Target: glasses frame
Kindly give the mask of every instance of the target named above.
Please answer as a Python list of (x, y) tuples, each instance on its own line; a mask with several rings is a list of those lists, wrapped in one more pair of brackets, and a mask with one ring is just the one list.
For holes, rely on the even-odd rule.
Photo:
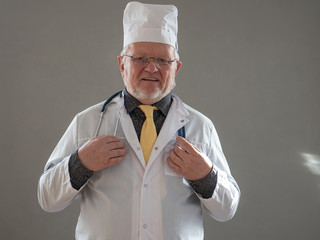
[[(154, 63), (157, 68), (166, 67), (170, 65), (174, 62), (179, 60), (175, 59), (171, 60), (167, 59), (152, 57), (134, 57), (131, 55), (123, 54), (122, 57), (130, 57), (133, 61), (135, 64), (140, 65), (145, 67), (146, 66), (150, 63), (151, 59), (152, 59)], [(164, 60), (169, 63), (161, 64), (157, 61), (158, 59), (163, 60)], [(142, 62), (144, 63), (137, 63), (138, 59), (146, 59)]]

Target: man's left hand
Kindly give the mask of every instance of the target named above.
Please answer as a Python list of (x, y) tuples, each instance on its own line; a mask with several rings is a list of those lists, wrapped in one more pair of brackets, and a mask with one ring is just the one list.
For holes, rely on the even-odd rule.
[(170, 167), (176, 172), (180, 174), (189, 180), (193, 180), (192, 181), (201, 179), (208, 175), (212, 171), (213, 166), (212, 162), (207, 158), (205, 156), (199, 149), (187, 141), (186, 139), (179, 136), (176, 140), (177, 140), (178, 144), (171, 150), (169, 156), (167, 160)]

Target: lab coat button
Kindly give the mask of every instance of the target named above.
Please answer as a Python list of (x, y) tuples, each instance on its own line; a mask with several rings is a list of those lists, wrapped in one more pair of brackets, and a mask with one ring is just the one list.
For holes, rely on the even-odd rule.
[(143, 228), (147, 228), (147, 225), (145, 224), (144, 223)]
[(185, 120), (181, 120), (181, 123), (185, 122), (183, 121)]
[(137, 147), (138, 152), (140, 149), (140, 147)]
[(155, 150), (158, 150), (158, 147), (155, 147)]
[(147, 188), (148, 188), (148, 184), (144, 184), (144, 187)]

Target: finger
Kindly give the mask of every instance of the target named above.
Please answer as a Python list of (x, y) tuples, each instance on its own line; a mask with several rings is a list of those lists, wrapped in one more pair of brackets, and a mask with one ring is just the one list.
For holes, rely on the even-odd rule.
[(186, 159), (188, 156), (188, 154), (181, 146), (177, 145), (174, 147), (174, 151), (177, 156), (182, 160)]
[(125, 144), (121, 142), (110, 142), (112, 143), (107, 143), (107, 146), (109, 150), (122, 149), (125, 147)]
[(112, 166), (118, 164), (124, 160), (124, 156), (119, 156), (121, 157), (117, 157), (110, 159), (109, 159), (105, 161), (107, 165), (108, 166)]
[(128, 152), (124, 149), (116, 149), (118, 150), (113, 150), (109, 152), (109, 159), (117, 158), (118, 157), (122, 157), (126, 155), (127, 153)]
[(169, 153), (169, 157), (173, 163), (181, 168), (183, 165), (183, 160), (173, 151), (175, 150), (171, 150), (170, 155)]
[(201, 152), (201, 151), (198, 147), (194, 146), (194, 147), (197, 151)]
[(193, 145), (184, 138), (179, 136), (176, 139), (179, 144), (187, 153), (191, 153), (196, 152), (196, 150)]
[(169, 154), (169, 156), (172, 160), (176, 162), (176, 161), (180, 160), (181, 161), (180, 157), (177, 155), (174, 149), (172, 149)]
[(169, 166), (175, 171), (179, 173), (181, 172), (181, 167), (178, 165), (173, 161), (172, 160), (169, 156), (167, 159), (167, 161)]

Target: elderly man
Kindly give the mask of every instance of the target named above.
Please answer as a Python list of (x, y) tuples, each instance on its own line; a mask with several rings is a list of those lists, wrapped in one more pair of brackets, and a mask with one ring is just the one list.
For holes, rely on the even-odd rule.
[(76, 230), (76, 239), (169, 239), (203, 239), (203, 224), (201, 203), (213, 218), (219, 221), (226, 221), (232, 218), (236, 211), (240, 195), (239, 187), (231, 174), (226, 160), (223, 154), (216, 131), (211, 121), (203, 115), (185, 104), (175, 95), (170, 92), (175, 85), (175, 78), (181, 66), (177, 50), (177, 8), (171, 5), (158, 5), (129, 2), (124, 13), (124, 49), (118, 59), (118, 64), (126, 88), (106, 102), (95, 105), (78, 114), (74, 119), (47, 162), (44, 172), (39, 181), (38, 194), (39, 203), (43, 209), (50, 212), (59, 211), (70, 205), (75, 198), (81, 196), (81, 210)]

